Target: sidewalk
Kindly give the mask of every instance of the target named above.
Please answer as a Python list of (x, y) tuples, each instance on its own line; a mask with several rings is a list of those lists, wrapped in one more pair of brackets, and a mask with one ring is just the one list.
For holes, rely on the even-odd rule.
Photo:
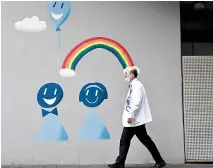
[[(5, 168), (108, 168), (107, 165), (3, 165), (0, 167)], [(164, 167), (166, 168), (213, 168), (213, 164), (167, 164), (168, 165)], [(149, 168), (154, 165), (152, 164), (146, 164), (142, 165), (126, 165), (126, 168)]]

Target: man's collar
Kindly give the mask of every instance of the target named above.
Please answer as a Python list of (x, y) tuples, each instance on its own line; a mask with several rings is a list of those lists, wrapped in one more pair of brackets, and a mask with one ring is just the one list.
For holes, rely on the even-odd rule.
[(137, 78), (134, 78), (133, 80), (129, 82), (129, 89), (131, 86), (132, 82), (133, 82), (137, 80)]
[(133, 82), (137, 80), (137, 78), (134, 78), (133, 80), (129, 82), (129, 85)]

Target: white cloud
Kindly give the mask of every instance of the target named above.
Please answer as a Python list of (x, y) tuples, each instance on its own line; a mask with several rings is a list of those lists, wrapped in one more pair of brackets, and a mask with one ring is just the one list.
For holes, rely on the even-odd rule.
[(36, 16), (34, 16), (30, 18), (25, 18), (21, 21), (17, 21), (14, 25), (15, 29), (20, 30), (18, 31), (29, 32), (40, 32), (46, 30), (47, 26), (46, 22), (44, 21), (39, 21), (39, 18)]
[(75, 76), (76, 73), (74, 73), (76, 72), (70, 69), (61, 69), (59, 73), (62, 77), (71, 77)]

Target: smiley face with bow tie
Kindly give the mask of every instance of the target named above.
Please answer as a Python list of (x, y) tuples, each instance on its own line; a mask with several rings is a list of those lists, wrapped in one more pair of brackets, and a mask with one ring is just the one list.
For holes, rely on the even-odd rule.
[(42, 126), (39, 133), (38, 138), (39, 140), (46, 141), (59, 141), (57, 140), (63, 141), (68, 140), (68, 136), (62, 124), (60, 123), (58, 115), (57, 107), (56, 107), (61, 101), (63, 97), (63, 91), (60, 85), (56, 83), (46, 83), (40, 88), (37, 94), (37, 100), (38, 104), (42, 107), (42, 116), (44, 119), (42, 123)]

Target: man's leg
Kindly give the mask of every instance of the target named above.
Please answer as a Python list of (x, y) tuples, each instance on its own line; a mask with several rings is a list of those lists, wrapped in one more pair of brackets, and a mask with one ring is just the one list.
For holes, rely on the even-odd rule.
[(145, 126), (145, 124), (137, 127), (136, 128), (136, 134), (137, 138), (141, 141), (142, 144), (146, 146), (146, 147), (149, 151), (156, 162), (157, 163), (156, 166), (159, 167), (158, 165), (162, 163), (162, 166), (161, 167), (165, 166), (164, 163), (164, 161), (161, 156), (155, 144), (147, 133)]
[(133, 137), (135, 133), (135, 128), (133, 127), (124, 127), (123, 130), (120, 141), (119, 154), (119, 155), (116, 160), (116, 163), (115, 164), (111, 164), (107, 166), (114, 168), (119, 167), (123, 167), (125, 163), (126, 158), (128, 153), (131, 141), (131, 140)]

